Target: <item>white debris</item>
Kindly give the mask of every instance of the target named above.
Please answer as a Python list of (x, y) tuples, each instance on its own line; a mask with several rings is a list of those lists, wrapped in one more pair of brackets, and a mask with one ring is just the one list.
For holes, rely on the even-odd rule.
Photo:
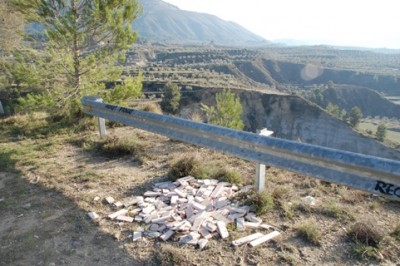
[(261, 244), (274, 238), (275, 237), (280, 235), (281, 234), (277, 231), (274, 231), (270, 233), (254, 240), (249, 244), (253, 247)]
[[(163, 182), (155, 183), (151, 191), (146, 191), (143, 196), (134, 196), (116, 203), (113, 197), (107, 197), (106, 201), (116, 207), (126, 207), (109, 215), (109, 219), (125, 222), (135, 222), (148, 224), (147, 231), (135, 230), (132, 237), (133, 241), (144, 239), (143, 236), (150, 238), (158, 238), (163, 241), (174, 239), (178, 240), (180, 244), (198, 245), (199, 249), (203, 249), (211, 238), (217, 235), (224, 239), (230, 236), (227, 228), (228, 224), (236, 223), (237, 230), (241, 232), (247, 228), (268, 230), (272, 227), (267, 224), (262, 224), (262, 220), (250, 211), (250, 207), (233, 204), (229, 198), (239, 190), (238, 186), (212, 179), (196, 180), (192, 175), (178, 179), (174, 182)], [(274, 237), (276, 233), (264, 235), (259, 232), (240, 238), (231, 243), (236, 246), (248, 243), (254, 247)]]
[(247, 243), (257, 239), (265, 235), (261, 234), (262, 233), (254, 233), (256, 234), (252, 234), (245, 237), (243, 237), (239, 239), (232, 241), (232, 244), (235, 246), (239, 246)]
[(90, 218), (90, 219), (94, 221), (100, 218), (100, 216), (95, 212), (89, 212), (88, 215)]
[(305, 196), (307, 197), (304, 197), (301, 199), (302, 203), (307, 204), (305, 205), (315, 206), (316, 204), (316, 199), (314, 197), (310, 196)]

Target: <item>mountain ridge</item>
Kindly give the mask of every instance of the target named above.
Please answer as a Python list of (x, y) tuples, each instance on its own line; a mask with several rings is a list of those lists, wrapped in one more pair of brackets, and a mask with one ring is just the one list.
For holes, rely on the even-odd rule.
[(182, 10), (175, 6), (160, 0), (142, 0), (143, 10), (142, 14), (133, 24), (134, 29), (138, 31), (140, 40), (149, 40), (153, 42), (163, 42), (183, 44), (202, 44), (207, 43), (228, 46), (258, 46), (270, 44), (270, 42), (259, 36), (251, 32), (235, 22), (222, 20), (216, 16), (204, 13)]

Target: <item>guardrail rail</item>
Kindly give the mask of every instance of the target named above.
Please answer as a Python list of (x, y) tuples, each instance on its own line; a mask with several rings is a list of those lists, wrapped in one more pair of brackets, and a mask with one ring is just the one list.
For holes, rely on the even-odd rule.
[[(85, 113), (95, 116), (163, 135), (170, 138), (231, 154), (241, 158), (285, 169), (339, 184), (344, 185), (400, 201), (400, 162), (398, 161), (329, 148), (270, 137), (263, 136), (249, 132), (235, 130), (214, 125), (202, 123), (166, 115), (160, 115), (104, 103), (101, 98), (94, 96), (82, 97), (82, 102)], [(99, 130), (105, 134), (105, 128)], [(104, 120), (100, 121), (104, 126)]]

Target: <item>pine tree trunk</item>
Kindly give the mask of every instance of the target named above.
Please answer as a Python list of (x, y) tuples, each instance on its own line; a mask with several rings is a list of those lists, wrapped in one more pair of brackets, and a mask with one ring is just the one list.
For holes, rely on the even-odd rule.
[(81, 84), (81, 75), (80, 70), (81, 72), (80, 65), (80, 52), (78, 40), (78, 19), (79, 19), (77, 11), (76, 2), (77, 1), (73, 0), (72, 4), (73, 4), (72, 12), (73, 12), (74, 19), (74, 23), (73, 44), (73, 58), (74, 64), (73, 62), (74, 68), (74, 79), (73, 84), (74, 88), (79, 88)]

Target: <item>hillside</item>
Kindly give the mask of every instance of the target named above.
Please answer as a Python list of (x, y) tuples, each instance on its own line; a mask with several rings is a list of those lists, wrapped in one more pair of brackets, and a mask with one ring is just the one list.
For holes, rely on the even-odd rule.
[(133, 23), (133, 27), (138, 30), (140, 40), (149, 40), (153, 42), (164, 42), (184, 44), (192, 44), (213, 43), (218, 45), (235, 46), (245, 46), (269, 44), (269, 42), (257, 35), (252, 33), (236, 23), (223, 20), (215, 16), (207, 14), (181, 10), (174, 6), (159, 0), (142, 0), (143, 9), (143, 13), (139, 19)]
[(340, 109), (351, 110), (354, 106), (358, 106), (361, 109), (364, 116), (373, 116), (371, 117), (379, 116), (391, 118), (393, 117), (400, 118), (400, 106), (390, 101), (375, 91), (367, 88), (351, 86), (347, 85), (335, 85), (335, 89), (326, 89), (321, 92), (323, 99), (321, 106), (327, 106), (329, 102), (339, 106)]

